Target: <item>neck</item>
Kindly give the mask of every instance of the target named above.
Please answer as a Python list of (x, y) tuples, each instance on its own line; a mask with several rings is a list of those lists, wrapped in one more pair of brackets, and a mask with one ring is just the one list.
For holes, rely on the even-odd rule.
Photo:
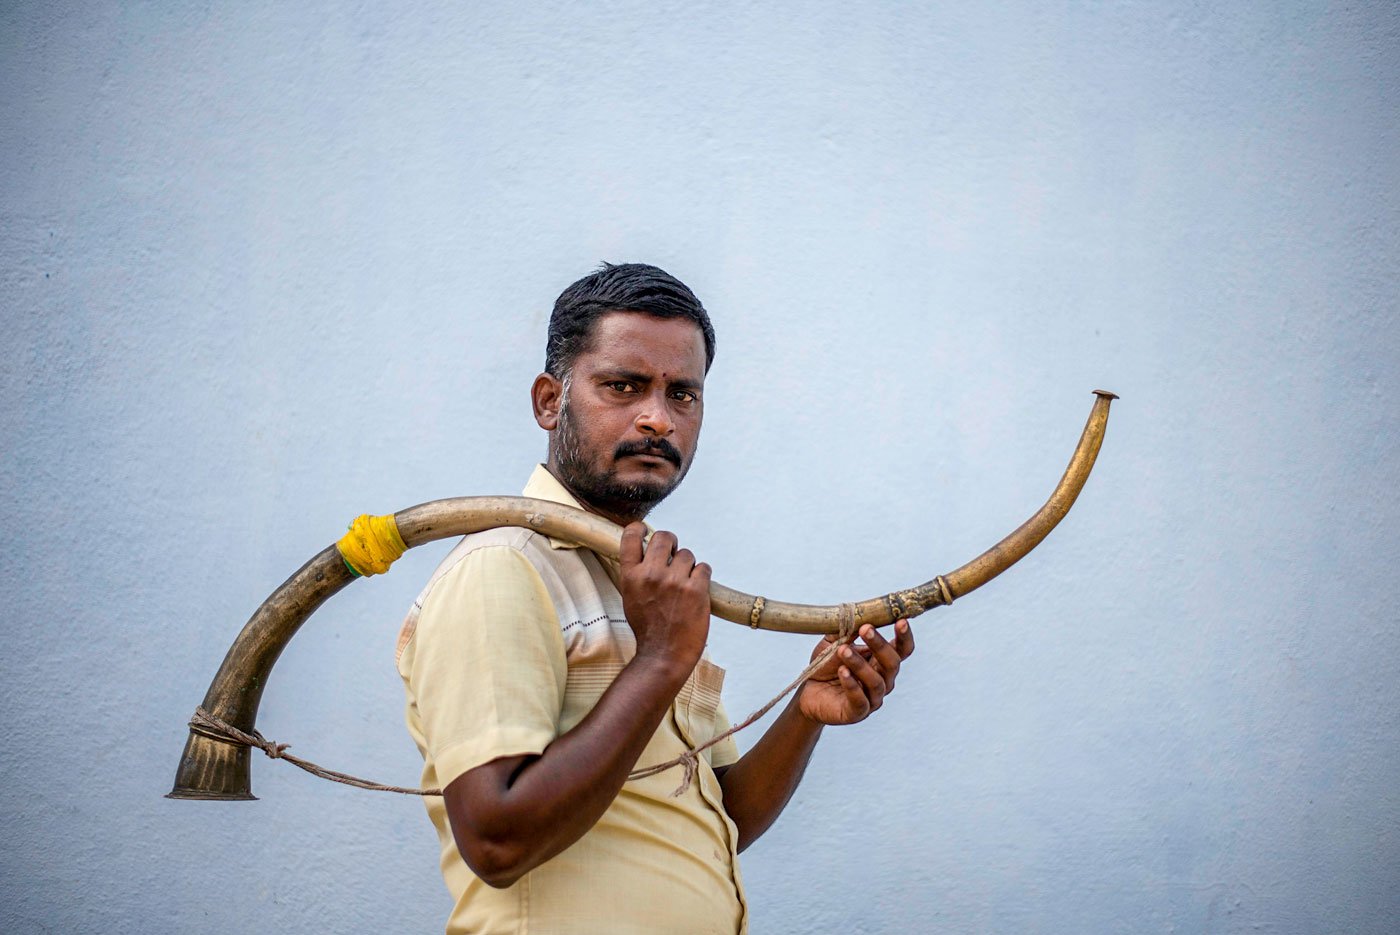
[(544, 467), (564, 489), (568, 491), (585, 511), (601, 516), (620, 526), (625, 526), (645, 518), (647, 511), (643, 512), (639, 515), (618, 513), (598, 505), (588, 499), (585, 494), (571, 486), (562, 475), (555, 458), (551, 455)]

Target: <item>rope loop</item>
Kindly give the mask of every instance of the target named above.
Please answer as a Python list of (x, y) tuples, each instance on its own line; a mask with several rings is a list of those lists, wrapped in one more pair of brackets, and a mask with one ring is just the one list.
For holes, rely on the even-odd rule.
[(838, 608), (838, 615), (839, 627), (837, 635), (837, 643), (851, 642), (856, 633), (856, 613), (855, 606), (850, 603), (841, 603)]

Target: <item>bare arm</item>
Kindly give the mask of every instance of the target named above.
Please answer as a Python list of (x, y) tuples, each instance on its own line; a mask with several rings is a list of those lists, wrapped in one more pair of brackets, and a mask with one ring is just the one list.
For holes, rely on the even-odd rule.
[(626, 616), (637, 638), (637, 653), (585, 718), (538, 755), (500, 758), (468, 771), (446, 786), (443, 799), (458, 848), (470, 868), (490, 886), (505, 887), (575, 842), (593, 826), (611, 804), (699, 658), (708, 634), (710, 569), (687, 550), (676, 550), (675, 536), (658, 531), (643, 553), (644, 526), (637, 522), (623, 531), (621, 589)]
[[(824, 725), (857, 723), (879, 708), (894, 685), (901, 663), (913, 653), (914, 643), (908, 621), (898, 621), (894, 643), (886, 640), (871, 626), (860, 631), (864, 646), (844, 647), (836, 657), (807, 681), (756, 745), (737, 762), (717, 773), (724, 793), (724, 806), (739, 831), (738, 849), (742, 851), (771, 826), (796, 791)], [(826, 648), (829, 640), (823, 640), (814, 651), (814, 656)]]

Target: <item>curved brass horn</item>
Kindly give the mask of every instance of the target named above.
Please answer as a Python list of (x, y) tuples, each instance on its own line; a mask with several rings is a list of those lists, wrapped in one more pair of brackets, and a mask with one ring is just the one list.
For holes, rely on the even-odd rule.
[[(851, 614), (857, 627), (867, 623), (882, 627), (902, 618), (911, 618), (968, 593), (1000, 574), (1041, 542), (1070, 509), (1091, 472), (1104, 436), (1113, 393), (1095, 391), (1097, 398), (1070, 463), (1050, 498), (1033, 517), (995, 546), (953, 572), (908, 589), (848, 605), (808, 605), (771, 601), (711, 583), (711, 605), (714, 616), (755, 628), (809, 634), (839, 632), (844, 612)], [(252, 733), (263, 689), (276, 659), (305, 620), (326, 600), (355, 579), (334, 544), (314, 556), (266, 599), (245, 625), (228, 652), (203, 701), (203, 709), (241, 731)], [(501, 526), (520, 526), (576, 543), (615, 560), (619, 553), (621, 528), (600, 516), (555, 503), (520, 497), (467, 497), (438, 500), (407, 508), (393, 515), (404, 544), (410, 548), (432, 541)], [(249, 747), (228, 742), (192, 724), (170, 799), (254, 800), (250, 790)]]

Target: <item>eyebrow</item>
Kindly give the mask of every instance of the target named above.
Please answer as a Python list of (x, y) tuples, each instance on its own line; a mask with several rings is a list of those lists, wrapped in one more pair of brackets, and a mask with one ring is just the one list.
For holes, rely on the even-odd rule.
[[(603, 369), (596, 375), (602, 379), (621, 379), (636, 383), (651, 383), (654, 379), (651, 375), (620, 369)], [(670, 380), (668, 386), (698, 393), (703, 389), (703, 383), (685, 379)]]

